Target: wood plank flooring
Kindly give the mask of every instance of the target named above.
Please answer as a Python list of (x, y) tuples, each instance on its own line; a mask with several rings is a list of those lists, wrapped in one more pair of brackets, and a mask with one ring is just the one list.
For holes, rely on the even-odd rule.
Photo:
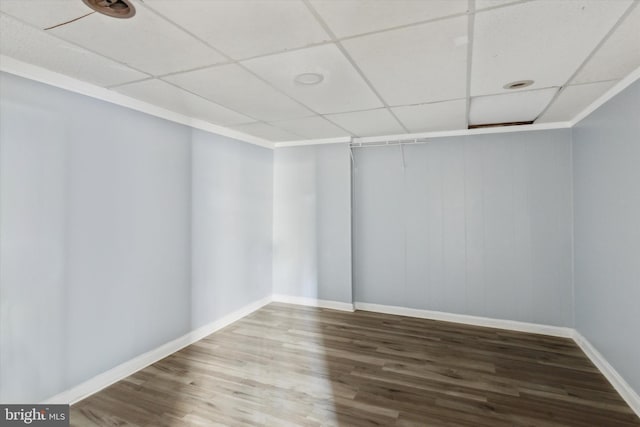
[(218, 332), (156, 363), (72, 406), (71, 425), (77, 426), (338, 426), (640, 426), (640, 420), (576, 345), (568, 339), (360, 311), (353, 313), (273, 303)]

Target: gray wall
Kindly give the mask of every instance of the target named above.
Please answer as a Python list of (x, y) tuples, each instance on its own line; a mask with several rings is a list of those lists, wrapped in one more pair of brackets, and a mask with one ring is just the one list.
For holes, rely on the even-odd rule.
[(593, 344), (636, 391), (640, 394), (640, 313), (638, 306), (640, 297), (640, 82), (636, 82), (575, 126), (573, 132), (574, 207), (576, 328)]
[(325, 145), (282, 148), (275, 149), (274, 157), (274, 265), (273, 274), (274, 293), (351, 303), (351, 205), (350, 156), (348, 144), (329, 144)]
[(356, 301), (564, 326), (573, 326), (571, 251), (571, 130), (556, 130), (435, 139), (425, 144), (360, 148), (354, 149), (354, 289)]
[(271, 295), (272, 281), (273, 151), (200, 131), (193, 131), (193, 183), (192, 242), (193, 246), (192, 307), (192, 326), (197, 327), (215, 320), (251, 302)]
[[(231, 141), (107, 103), (3, 73), (0, 82), (0, 402), (32, 402), (47, 398), (268, 294), (271, 286), (271, 150)], [(246, 261), (258, 266), (257, 274), (247, 274), (239, 268)], [(203, 235), (215, 240), (202, 245)], [(250, 158), (249, 166), (240, 159)]]
[[(269, 150), (245, 144), (0, 72), (0, 402), (37, 401), (57, 393), (271, 293), (351, 302), (351, 165), (348, 147), (342, 144)], [(640, 174), (636, 159), (640, 158), (640, 83), (636, 83), (572, 129), (437, 139), (422, 145), (354, 149), (354, 284), (357, 301), (568, 326), (574, 325), (638, 391), (640, 386), (637, 302), (640, 296)], [(572, 296), (571, 231), (575, 234), (575, 301)], [(573, 180), (575, 218), (572, 230), (571, 184)]]

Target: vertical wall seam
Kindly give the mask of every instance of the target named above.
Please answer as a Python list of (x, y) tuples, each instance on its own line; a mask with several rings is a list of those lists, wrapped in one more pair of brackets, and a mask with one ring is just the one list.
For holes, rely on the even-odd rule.
[(189, 242), (188, 246), (189, 250), (189, 279), (189, 318), (188, 320), (190, 329), (193, 329), (194, 322), (193, 315), (194, 275), (195, 264), (194, 249), (194, 215), (195, 209), (194, 205), (195, 201), (194, 193), (195, 181), (194, 155), (195, 145), (196, 144), (194, 136), (195, 130), (191, 127), (189, 134), (189, 154), (188, 158), (189, 166), (189, 212), (188, 216), (189, 220), (188, 229), (188, 236)]
[(570, 186), (570, 236), (571, 246), (570, 248), (571, 254), (571, 317), (572, 327), (577, 328), (576, 319), (576, 307), (575, 284), (576, 281), (575, 276), (575, 212), (574, 208), (575, 202), (574, 163), (574, 155), (573, 151), (574, 147), (574, 127), (569, 130), (569, 171), (570, 175), (569, 178)]
[(445, 180), (443, 174), (443, 156), (440, 156), (438, 166), (438, 172), (440, 180), (440, 192), (439, 196), (440, 214), (440, 232), (441, 240), (440, 244), (441, 256), (441, 270), (442, 272), (441, 283), (439, 287), (442, 291), (443, 288), (445, 292), (441, 292), (438, 299), (439, 307), (434, 310), (441, 310), (446, 307), (448, 287), (448, 280), (445, 244), (445, 221), (444, 192)]
[(350, 258), (349, 263), (349, 278), (351, 282), (349, 284), (349, 290), (351, 297), (351, 303), (354, 304), (356, 300), (354, 285), (355, 285), (355, 281), (353, 264), (354, 256), (354, 244), (355, 240), (354, 231), (355, 230), (354, 223), (354, 214), (353, 216), (355, 202), (354, 193), (355, 193), (354, 189), (355, 181), (353, 176), (355, 169), (356, 160), (353, 154), (353, 149), (350, 143), (348, 147), (349, 153), (349, 248), (351, 251), (349, 254)]
[(482, 299), (483, 297), (481, 315), (485, 316), (487, 314), (486, 293), (487, 276), (486, 261), (487, 256), (486, 239), (486, 224), (487, 220), (486, 209), (486, 194), (485, 153), (486, 147), (484, 144), (481, 148), (480, 164), (481, 168), (481, 200), (482, 222)]
[(468, 261), (468, 248), (469, 244), (468, 237), (468, 227), (467, 216), (469, 212), (469, 206), (467, 206), (467, 161), (466, 163), (467, 156), (468, 140), (464, 139), (462, 145), (463, 149), (462, 154), (463, 176), (463, 201), (464, 223), (464, 248), (465, 270), (465, 287), (464, 285), (465, 293), (465, 311), (469, 313), (469, 293), (468, 272), (469, 268)]
[[(526, 237), (528, 245), (528, 254), (526, 270), (528, 284), (528, 292), (530, 305), (529, 310), (529, 318), (531, 322), (536, 321), (536, 314), (534, 311), (534, 276), (533, 272), (534, 258), (533, 239), (532, 212), (532, 190), (528, 170), (524, 175), (523, 179), (525, 195), (524, 199), (526, 216), (527, 229), (527, 233)], [(530, 148), (528, 144), (522, 143), (522, 154), (525, 159), (530, 157)]]
[(407, 265), (408, 261), (407, 238), (407, 209), (408, 203), (406, 171), (406, 166), (404, 148), (404, 144), (400, 144), (402, 159), (403, 186), (402, 191), (402, 196), (403, 214), (402, 218), (403, 224), (403, 244), (404, 274), (404, 281), (403, 296), (402, 301), (407, 301), (408, 287), (408, 270)]
[(277, 262), (276, 255), (276, 243), (275, 239), (276, 235), (275, 231), (276, 225), (276, 208), (277, 204), (276, 191), (277, 188), (276, 183), (276, 152), (277, 148), (272, 149), (272, 171), (271, 175), (272, 195), (271, 194), (272, 201), (272, 205), (271, 209), (272, 213), (271, 232), (271, 296), (276, 292), (276, 273), (277, 269), (276, 266)]
[(351, 257), (350, 267), (351, 273), (351, 284), (350, 288), (351, 294), (351, 300), (355, 305), (356, 299), (356, 291), (355, 287), (356, 283), (355, 253), (356, 249), (356, 225), (354, 212), (356, 211), (356, 207), (355, 190), (357, 169), (354, 156), (353, 147), (349, 146), (350, 160), (350, 233), (351, 243), (350, 241)]

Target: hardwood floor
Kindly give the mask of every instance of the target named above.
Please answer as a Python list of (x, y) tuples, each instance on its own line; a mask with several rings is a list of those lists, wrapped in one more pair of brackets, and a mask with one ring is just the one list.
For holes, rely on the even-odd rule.
[(71, 426), (219, 426), (223, 425), (312, 426), (547, 426), (640, 426), (640, 420), (575, 344), (569, 339), (359, 311), (352, 313), (273, 303), (224, 329), (156, 363), (71, 407)]

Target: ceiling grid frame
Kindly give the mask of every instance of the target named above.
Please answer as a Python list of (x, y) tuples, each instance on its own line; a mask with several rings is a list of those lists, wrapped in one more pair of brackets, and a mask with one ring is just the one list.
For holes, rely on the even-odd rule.
[[(216, 64), (209, 66), (198, 67), (193, 70), (170, 73), (159, 78), (164, 82), (171, 83), (163, 78), (169, 75), (175, 75), (184, 73), (212, 68), (225, 65), (233, 64), (238, 66), (277, 92), (283, 95), (313, 113), (313, 115), (297, 118), (299, 119), (313, 117), (321, 117), (349, 134), (350, 132), (338, 125), (332, 122), (322, 115), (302, 102), (294, 98), (254, 72), (242, 63), (245, 59), (236, 60), (223, 51), (204, 40), (149, 6), (144, 4), (146, 8), (177, 28), (183, 31), (211, 48), (229, 60), (229, 62)], [(262, 123), (282, 130), (304, 138), (302, 135), (280, 128), (276, 125), (274, 125), (275, 121), (255, 120), (257, 121), (252, 123)], [(218, 104), (231, 110), (233, 109), (223, 104)], [(310, 47), (308, 45), (299, 49), (305, 49)], [(183, 90), (187, 90), (179, 86), (176, 86)], [(245, 112), (240, 114), (248, 115)], [(321, 44), (331, 44), (329, 42)]]
[(379, 143), (398, 143), (420, 139), (443, 138), (459, 136), (524, 132), (561, 129), (570, 129), (612, 98), (640, 79), (640, 65), (632, 73), (620, 80), (613, 86), (571, 119), (566, 121), (538, 123), (529, 125), (498, 127), (493, 127), (446, 131), (434, 131), (406, 134), (387, 135), (371, 137), (318, 140), (309, 140), (274, 142), (274, 148), (308, 145), (316, 145), (336, 143), (374, 144)]
[(188, 117), (84, 81), (65, 75), (0, 54), (0, 71), (46, 84), (106, 102), (121, 106), (212, 133), (271, 149), (294, 146), (331, 144), (335, 143), (401, 141), (419, 138), (447, 138), (445, 137), (521, 132), (571, 128), (609, 100), (640, 79), (640, 66), (623, 79), (618, 80), (616, 84), (568, 121), (542, 123), (522, 126), (491, 128), (482, 128), (469, 130), (437, 131), (408, 134), (400, 134), (366, 137), (347, 137), (320, 139), (309, 139), (275, 142), (228, 128)]
[[(228, 61), (197, 67), (193, 69), (204, 69), (231, 64), (236, 64), (275, 91), (308, 110), (311, 114), (299, 119), (318, 117), (345, 131), (348, 136), (333, 139), (347, 139), (352, 137), (361, 138), (333, 121), (326, 115), (372, 111), (371, 109), (323, 113), (321, 114), (279, 88), (241, 64), (242, 61), (330, 44), (335, 44), (352, 65), (383, 104), (384, 108), (407, 133), (405, 137), (413, 135), (391, 109), (393, 106), (386, 102), (371, 83), (340, 42), (371, 34), (383, 33), (409, 27), (413, 27), (466, 15), (470, 21), (475, 20), (475, 13), (485, 13), (493, 10), (511, 7), (530, 2), (535, 0), (523, 0), (500, 4), (475, 10), (475, 0), (468, 0), (468, 10), (464, 13), (459, 13), (382, 29), (378, 30), (350, 35), (340, 38), (336, 37), (319, 13), (313, 7), (309, 0), (302, 0), (331, 38), (330, 40), (298, 47), (261, 54), (238, 59), (233, 58), (158, 12), (152, 7), (140, 0), (136, 0), (136, 4), (153, 13), (188, 35), (224, 57)], [(177, 85), (162, 78), (166, 76), (184, 73), (192, 70), (182, 70), (160, 75), (155, 75), (132, 66), (122, 61), (100, 53), (47, 31), (51, 37), (74, 46), (83, 51), (89, 52), (149, 77), (101, 87), (111, 89), (126, 85), (157, 79), (201, 99), (252, 119), (256, 118)], [(536, 119), (542, 117), (564, 91), (578, 74), (595, 54), (615, 32), (628, 16), (639, 4), (639, 0), (633, 0), (623, 14), (583, 61)], [(468, 126), (469, 121), (470, 89), (469, 81), (473, 65), (468, 53), (473, 51), (474, 34), (472, 22), (469, 22), (467, 56), (466, 110), (465, 114)], [(42, 29), (6, 12), (1, 12), (31, 29), (45, 31)], [(277, 121), (254, 120), (256, 121), (238, 124), (261, 123), (278, 128)], [(404, 104), (399, 106), (419, 105), (433, 103), (427, 102), (416, 104)], [(611, 79), (602, 81), (619, 82), (625, 79)], [(599, 83), (595, 82), (582, 82), (575, 85)], [(295, 135), (297, 133), (282, 129)], [(583, 113), (579, 112), (576, 117)]]
[[(228, 55), (224, 52), (194, 34), (168, 18), (159, 12), (142, 2), (142, 5), (152, 13), (189, 35), (193, 38), (203, 43), (227, 59), (227, 62), (198, 67), (188, 70), (176, 72), (168, 73), (157, 78), (162, 81), (190, 93), (195, 94), (194, 92), (180, 86), (164, 78), (165, 77), (196, 71), (232, 64), (237, 65), (275, 90), (315, 114), (318, 114), (298, 101), (292, 98), (258, 76)], [(249, 114), (240, 112), (230, 107), (220, 103), (215, 103), (221, 106), (228, 109), (252, 118)], [(257, 119), (256, 121), (242, 124), (247, 125), (255, 123), (263, 123), (261, 124), (272, 126), (269, 122)], [(210, 102), (216, 102), (199, 95), (197, 95)], [(302, 138), (304, 136), (289, 132)]]
[(619, 79), (604, 79), (606, 80), (601, 80), (585, 82), (575, 83), (569, 85), (572, 86), (578, 86), (594, 84), (600, 83), (604, 83), (615, 82), (619, 81)]
[(141, 112), (149, 115), (211, 133), (262, 147), (271, 149), (275, 148), (275, 144), (269, 140), (237, 131), (230, 128), (191, 117), (105, 88), (94, 84), (31, 64), (0, 54), (0, 71), (45, 84), (95, 99)]
[(28, 27), (37, 31), (43, 31), (48, 35), (63, 43), (67, 43), (79, 49), (79, 50), (89, 52), (102, 58), (116, 63), (122, 66), (130, 69), (137, 72), (153, 78), (153, 77), (150, 73), (143, 71), (124, 62), (107, 56), (82, 46), (76, 43), (62, 38), (55, 34), (54, 32), (46, 31), (19, 18), (10, 14), (0, 11), (0, 15), (4, 15), (9, 17), (14, 20), (15, 20)]
[[(537, 116), (534, 121), (544, 116), (544, 115), (559, 98), (564, 91), (566, 87), (570, 85), (572, 80), (576, 77), (596, 53), (616, 31), (625, 20), (638, 5), (640, 1), (634, 0), (621, 16), (583, 61), (579, 66), (570, 76), (564, 84), (560, 88), (544, 109)], [(582, 84), (591, 84), (597, 82), (586, 82)]]
[[(83, 25), (89, 19), (106, 19), (110, 20), (115, 18), (107, 18), (99, 13), (88, 15), (81, 20), (76, 19), (72, 22), (78, 21), (77, 24), (66, 23), (65, 25), (55, 25), (44, 31), (48, 34), (62, 41), (68, 41), (82, 49), (88, 50), (102, 56), (119, 62), (135, 70), (140, 70), (139, 67), (117, 59), (112, 54), (106, 53), (101, 53), (94, 49), (87, 46), (87, 44), (81, 44), (75, 41), (71, 41), (74, 37), (66, 37), (59, 33), (57, 29), (62, 27), (61, 31), (64, 33), (68, 28), (75, 28), (75, 25)], [(185, 41), (188, 39), (195, 42), (205, 50), (217, 56), (221, 56), (219, 51), (214, 47), (207, 44), (195, 38), (188, 32), (176, 27), (172, 22), (168, 21), (156, 13), (151, 8), (147, 7), (144, 0), (132, 0), (131, 2), (139, 11), (132, 19), (141, 19), (140, 16), (143, 15), (149, 19), (158, 18), (177, 30), (175, 34), (181, 34), (186, 36)], [(155, 72), (151, 71), (141, 71), (152, 77), (157, 77), (162, 74), (166, 74), (166, 72)], [(211, 62), (206, 62), (201, 66), (210, 66), (220, 64), (220, 60), (216, 59)], [(174, 70), (181, 73), (186, 67)], [(78, 1), (83, 4), (83, 0), (67, 0), (70, 1)], [(129, 19), (120, 19), (120, 21), (129, 21)], [(101, 21), (97, 21), (96, 24), (101, 24)]]
[[(459, 17), (463, 17), (468, 15), (468, 11), (446, 15), (440, 17), (418, 21), (377, 30), (360, 33), (342, 37), (336, 37), (335, 41), (344, 41), (367, 36), (414, 27)], [(474, 11), (474, 13), (482, 13), (494, 10), (517, 5), (533, 1), (536, 0), (521, 0), (510, 3), (502, 4)]]
[(474, 35), (475, 13), (476, 0), (468, 0), (468, 26), (467, 35), (468, 39), (467, 50), (467, 65), (466, 88), (466, 105), (465, 116), (467, 128), (470, 124), (471, 90), (471, 86), (472, 66)]
[(110, 85), (104, 86), (107, 89), (112, 89), (131, 84), (140, 83), (158, 78), (156, 77), (150, 76), (148, 77), (136, 80), (128, 81), (127, 82)]
[[(172, 82), (163, 80), (156, 78), (150, 78), (143, 80), (121, 84), (116, 86), (116, 88), (120, 88), (124, 87), (128, 85), (149, 82), (157, 81), (166, 84), (175, 88), (185, 93), (186, 94), (194, 96), (206, 102), (219, 107), (230, 111), (239, 115), (247, 117), (252, 120), (246, 122), (242, 122), (234, 124), (227, 124), (221, 126), (235, 126), (247, 124), (256, 122), (258, 120), (249, 115), (230, 108), (204, 97), (201, 95), (192, 91), (183, 88), (176, 85)], [(126, 96), (133, 96), (121, 91), (116, 90), (114, 91), (122, 94)], [(106, 87), (110, 90), (114, 90), (113, 87)]]
[[(314, 114), (306, 117), (320, 116), (328, 120), (302, 103), (293, 98), (272, 85), (248, 69), (228, 55), (200, 38), (147, 5), (144, 2), (140, 1), (135, 4), (143, 7), (177, 29), (187, 34), (194, 39), (204, 44), (214, 51), (227, 59), (226, 62), (212, 64), (196, 67), (192, 69), (177, 71), (159, 75), (155, 75), (141, 70), (126, 63), (110, 57), (63, 38), (54, 33), (33, 25), (19, 18), (4, 12), (0, 13), (8, 16), (26, 26), (38, 31), (45, 31), (47, 34), (64, 43), (68, 43), (80, 49), (91, 53), (148, 76), (143, 79), (135, 80), (108, 86), (107, 89), (111, 89), (130, 84), (142, 82), (154, 79), (158, 79), (193, 95), (195, 95), (207, 101), (235, 112), (249, 117), (249, 115), (236, 110), (232, 108), (209, 99), (176, 85), (162, 77), (175, 75), (193, 71), (231, 64), (238, 65), (272, 88), (313, 113)], [(272, 126), (271, 122), (264, 121), (256, 119), (256, 121), (242, 124), (257, 123), (261, 123)], [(351, 133), (336, 124), (333, 124), (349, 134)], [(287, 131), (302, 138), (304, 137), (293, 132)], [(299, 48), (304, 50), (307, 46)], [(329, 44), (332, 42), (322, 43)]]
[(329, 35), (340, 51), (345, 57), (364, 81), (370, 89), (373, 92), (383, 105), (386, 110), (391, 114), (405, 132), (409, 132), (409, 131), (390, 108), (388, 103), (386, 101), (380, 94), (346, 50), (342, 45), (342, 43), (337, 39), (335, 34), (324, 20), (310, 2), (309, 0), (302, 0), (309, 10), (314, 16)]

